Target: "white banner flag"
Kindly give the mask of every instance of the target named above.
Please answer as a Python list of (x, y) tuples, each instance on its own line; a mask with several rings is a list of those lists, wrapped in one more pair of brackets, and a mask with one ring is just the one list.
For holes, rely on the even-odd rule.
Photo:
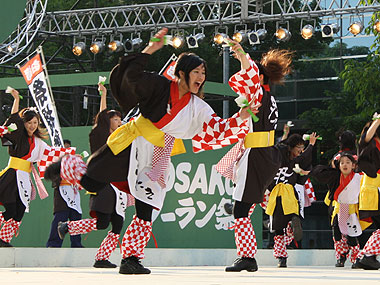
[(40, 53), (38, 53), (33, 57), (29, 61), (19, 68), (28, 86), (30, 92), (38, 109), (41, 118), (45, 125), (47, 129), (53, 146), (63, 147), (63, 142), (57, 113), (53, 104), (53, 100), (52, 100), (49, 87), (47, 83), (45, 72), (42, 63)]

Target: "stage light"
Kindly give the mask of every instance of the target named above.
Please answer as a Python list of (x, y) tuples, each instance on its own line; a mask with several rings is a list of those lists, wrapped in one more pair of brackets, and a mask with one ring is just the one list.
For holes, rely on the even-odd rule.
[(129, 39), (124, 42), (125, 50), (128, 52), (130, 52), (138, 50), (142, 45), (143, 41), (142, 39), (138, 37), (138, 38)]
[(245, 31), (238, 31), (234, 33), (232, 37), (233, 40), (239, 43), (243, 43), (247, 40), (248, 36), (247, 32)]
[(17, 45), (15, 44), (11, 44), (7, 46), (7, 49), (9, 53), (11, 53), (16, 49)]
[(350, 25), (348, 29), (350, 33), (351, 33), (355, 36), (362, 32), (362, 31), (364, 27), (363, 23), (358, 21), (359, 22), (355, 22)]
[(72, 51), (74, 55), (79, 56), (82, 54), (86, 47), (86, 46), (85, 42), (81, 42), (83, 41), (79, 42), (78, 42), (73, 45)]
[(378, 32), (379, 34), (380, 32), (380, 20), (376, 20), (374, 26), (374, 30)]
[(279, 27), (276, 31), (275, 35), (278, 41), (286, 42), (287, 41), (291, 38), (291, 33), (286, 29), (282, 27)]
[(309, 39), (313, 36), (314, 32), (314, 27), (312, 25), (308, 24), (304, 26), (301, 30), (301, 36), (305, 39)]
[(253, 45), (260, 44), (262, 40), (266, 37), (267, 33), (267, 30), (265, 29), (258, 29), (260, 30), (249, 32), (248, 35), (248, 39), (250, 44)]
[(184, 44), (184, 40), (182, 36), (178, 35), (174, 35), (176, 36), (173, 36), (171, 40), (172, 42), (172, 44), (171, 44), (175, 49), (179, 48)]
[(213, 39), (215, 43), (220, 45), (225, 43), (225, 39), (228, 39), (228, 36), (226, 34), (222, 33), (217, 33), (214, 35), (214, 39)]
[(186, 37), (186, 41), (187, 41), (188, 48), (195, 48), (199, 47), (199, 45), (205, 38), (205, 36), (203, 32), (193, 35), (189, 35), (191, 36)]
[(339, 32), (340, 28), (336, 23), (332, 23), (334, 24), (322, 24), (321, 27), (322, 37), (333, 37), (333, 35)]
[(108, 48), (111, 52), (119, 52), (123, 50), (124, 48), (124, 46), (122, 42), (117, 40), (114, 40), (110, 42), (109, 41)]
[(94, 54), (96, 54), (101, 53), (104, 49), (105, 45), (104, 42), (100, 41), (95, 41), (91, 44), (90, 49), (90, 51)]

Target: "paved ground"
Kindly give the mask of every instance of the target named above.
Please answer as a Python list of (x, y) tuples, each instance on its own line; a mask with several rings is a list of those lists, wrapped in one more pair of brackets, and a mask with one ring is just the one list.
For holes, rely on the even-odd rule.
[(119, 284), (147, 284), (151, 285), (158, 284), (168, 285), (175, 284), (208, 284), (212, 285), (225, 284), (233, 285), (238, 284), (300, 284), (304, 285), (319, 284), (354, 284), (358, 285), (365, 284), (380, 284), (380, 271), (353, 270), (348, 267), (343, 268), (325, 267), (300, 267), (288, 268), (262, 267), (257, 272), (249, 273), (245, 271), (240, 273), (228, 273), (224, 272), (224, 267), (195, 267), (151, 267), (152, 274), (143, 276), (129, 275), (123, 275), (119, 274), (117, 269), (76, 268), (68, 267), (55, 267), (47, 268), (43, 267), (5, 268), (0, 268), (0, 281), (2, 285), (15, 284), (65, 284), (69, 285), (84, 284), (89, 284), (93, 285), (100, 284), (114, 285)]

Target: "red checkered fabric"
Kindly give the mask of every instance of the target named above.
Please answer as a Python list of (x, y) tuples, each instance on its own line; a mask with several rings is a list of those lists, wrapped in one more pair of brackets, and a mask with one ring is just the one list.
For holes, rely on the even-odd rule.
[(80, 181), (82, 177), (85, 173), (87, 169), (87, 165), (85, 163), (79, 155), (66, 155), (62, 158), (61, 165), (61, 178), (69, 182), (70, 184), (79, 186), (81, 189), (80, 182)]
[(126, 258), (130, 256), (134, 256), (141, 259), (144, 258), (144, 250), (150, 238), (152, 229), (151, 222), (140, 219), (135, 215), (131, 223), (128, 227), (124, 235), (122, 242), (122, 259)]
[(347, 221), (350, 215), (349, 212), (349, 204), (345, 204), (341, 203), (340, 205), (339, 203), (338, 223), (340, 231), (343, 235), (347, 235), (348, 233)]
[(225, 119), (220, 118), (214, 113), (211, 120), (207, 123), (204, 123), (202, 132), (193, 137), (192, 140), (193, 149), (194, 153), (207, 150), (214, 150), (219, 149), (223, 147), (232, 145), (245, 137), (249, 130), (247, 120), (241, 120), (240, 124), (237, 119), (240, 115), (238, 113), (234, 114), (231, 118)]
[(1, 137), (9, 132), (8, 129), (8, 127), (6, 126), (0, 126), (0, 137)]
[(237, 256), (242, 257), (254, 258), (256, 254), (257, 250), (257, 244), (255, 235), (254, 230), (250, 218), (246, 217), (235, 219), (235, 241), (237, 249)]
[(257, 204), (253, 204), (250, 209), (248, 214), (248, 218), (249, 216), (250, 218), (253, 213), (255, 209), (256, 205)]
[(294, 235), (291, 225), (290, 221), (284, 231), (284, 241), (286, 246), (290, 245), (291, 243), (294, 239)]
[(380, 255), (380, 229), (379, 229), (374, 232), (373, 232), (371, 236), (368, 240), (363, 249), (362, 253), (368, 256), (375, 255), (377, 256)]
[(5, 242), (9, 243), (18, 230), (21, 223), (12, 219), (8, 219), (10, 220), (6, 221), (0, 232), (0, 239), (4, 241)]
[(170, 160), (170, 155), (174, 144), (175, 138), (165, 133), (164, 140), (165, 138), (165, 147), (154, 146), (152, 161), (152, 168), (146, 175), (153, 181), (157, 181), (162, 188), (165, 188), (166, 184), (165, 177), (165, 172), (169, 164)]
[(342, 236), (342, 238), (338, 241), (335, 240), (335, 238), (333, 238), (334, 242), (334, 246), (336, 259), (340, 259), (342, 255), (347, 255), (348, 251), (349, 251), (349, 247), (348, 246), (346, 237)]
[(351, 263), (355, 263), (355, 262), (358, 257), (360, 250), (360, 245), (358, 244), (355, 246), (349, 246), (350, 254), (351, 252), (350, 257), (350, 259)]
[(234, 181), (234, 166), (236, 161), (238, 161), (244, 150), (243, 145), (244, 141), (243, 140), (239, 142), (228, 151), (217, 164), (215, 168), (222, 176), (233, 181)]
[(126, 208), (127, 207), (135, 205), (135, 200), (134, 196), (131, 196), (133, 195), (127, 193), (127, 204)]
[(277, 258), (283, 257), (287, 259), (288, 255), (284, 238), (284, 235), (275, 235), (274, 238), (274, 245), (273, 250), (274, 248), (273, 255), (276, 259)]
[(66, 154), (69, 154), (74, 155), (77, 148), (73, 147), (67, 148), (57, 147), (47, 146), (43, 153), (43, 156), (41, 160), (37, 162), (39, 173), (40, 171), (40, 177), (43, 178), (47, 167), (54, 162), (58, 161), (60, 157), (61, 157)]
[(260, 203), (260, 205), (262, 208), (262, 209), (266, 210), (267, 205), (269, 200), (269, 197), (271, 192), (267, 189), (266, 189), (264, 193), (263, 202)]
[(304, 185), (305, 192), (307, 196), (309, 199), (310, 203), (311, 203), (316, 201), (316, 198), (313, 186), (310, 180), (311, 179), (307, 179), (307, 180)]
[(91, 230), (96, 230), (97, 219), (95, 218), (91, 219), (85, 219), (73, 221), (69, 221), (67, 222), (68, 226), (68, 230), (70, 235), (76, 235), (83, 234), (93, 231)]
[(118, 234), (116, 234), (111, 231), (109, 231), (107, 235), (102, 242), (99, 248), (95, 257), (95, 260), (108, 260), (112, 252), (116, 249), (119, 239), (120, 235)]
[(4, 224), (6, 222), (3, 216), (2, 212), (0, 212), (0, 229), (3, 223)]

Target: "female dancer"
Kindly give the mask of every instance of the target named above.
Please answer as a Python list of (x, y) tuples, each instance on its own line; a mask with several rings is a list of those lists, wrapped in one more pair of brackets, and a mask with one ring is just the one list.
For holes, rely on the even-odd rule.
[(380, 212), (379, 201), (380, 173), (380, 118), (376, 113), (372, 122), (367, 124), (363, 129), (361, 137), (359, 141), (359, 154), (358, 165), (361, 171), (365, 172), (360, 190), (359, 207), (359, 214), (361, 219), (371, 218), (377, 229), (371, 236), (364, 247), (361, 253), (363, 256), (359, 261), (359, 265), (365, 269), (380, 269), (380, 263), (375, 257), (380, 255)]
[(211, 107), (200, 98), (206, 77), (206, 62), (194, 54), (185, 53), (180, 55), (175, 68), (176, 81), (171, 81), (155, 73), (146, 72), (145, 69), (152, 54), (163, 47), (167, 29), (163, 28), (155, 35), (156, 41), (151, 41), (142, 53), (127, 56), (122, 58), (119, 65), (114, 68), (111, 75), (111, 83), (112, 93), (126, 113), (138, 102), (141, 114), (138, 118), (124, 125), (114, 132), (103, 147), (90, 158), (86, 173), (73, 170), (74, 164), (78, 163), (78, 157), (65, 156), (62, 160), (62, 166), (61, 175), (72, 181), (79, 181), (83, 187), (93, 192), (101, 190), (102, 184), (112, 181), (124, 181), (128, 178), (128, 187), (131, 193), (136, 199), (136, 213), (132, 222), (127, 229), (122, 242), (122, 260), (119, 272), (123, 274), (149, 274), (150, 270), (141, 265), (140, 259), (144, 257), (144, 249), (151, 235), (152, 215), (153, 208), (161, 209), (165, 195), (165, 186), (167, 180), (171, 153), (177, 149), (177, 142), (174, 146), (174, 138), (185, 139), (193, 139), (193, 148), (195, 152), (224, 146), (237, 142), (239, 137), (243, 137), (247, 133), (246, 120), (250, 115), (247, 110), (243, 109), (232, 117), (228, 119), (222, 119), (216, 116)]
[[(58, 233), (62, 240), (67, 232), (72, 236), (87, 233), (93, 230), (102, 230), (107, 228), (111, 222), (112, 228), (104, 239), (99, 248), (95, 257), (95, 262), (93, 266), (97, 268), (115, 268), (117, 266), (109, 261), (110, 255), (117, 247), (125, 216), (125, 210), (127, 206), (133, 204), (133, 197), (124, 192), (126, 183), (113, 183), (104, 185), (103, 191), (94, 192), (90, 192), (90, 215), (94, 218), (75, 221), (70, 221), (58, 224)], [(99, 91), (101, 91), (101, 96), (100, 109), (95, 119), (95, 124), (89, 135), (91, 152), (94, 153), (106, 143), (108, 136), (116, 130), (121, 124), (121, 113), (114, 110), (107, 110), (106, 103), (107, 90), (103, 84), (99, 83)], [(57, 171), (54, 168), (48, 169), (47, 173), (50, 179), (61, 179), (53, 174)], [(55, 167), (61, 165), (57, 164)]]
[(241, 71), (231, 77), (229, 83), (233, 90), (240, 95), (246, 97), (248, 101), (254, 100), (262, 104), (257, 115), (259, 121), (254, 123), (249, 119), (249, 134), (231, 149), (216, 166), (219, 173), (235, 182), (233, 197), (235, 201), (233, 212), (235, 220), (235, 239), (238, 257), (232, 266), (226, 268), (226, 271), (256, 271), (258, 267), (255, 258), (257, 247), (254, 231), (248, 214), (252, 205), (263, 202), (264, 192), (273, 179), (280, 166), (281, 160), (281, 155), (279, 151), (274, 145), (274, 135), (278, 119), (278, 112), (275, 99), (270, 93), (269, 84), (276, 84), (281, 83), (283, 79), (290, 71), (292, 53), (285, 50), (271, 50), (262, 56), (260, 63), (256, 63), (246, 54), (238, 43), (234, 42), (233, 49), (235, 56), (241, 63)]
[[(19, 111), (19, 92), (14, 89), (11, 93), (14, 99), (13, 105), (11, 111), (11, 115), (6, 122), (0, 129), (0, 134), (3, 145), (8, 146), (8, 151), (10, 155), (10, 159), (7, 167), (0, 172), (0, 202), (5, 208), (5, 212), (0, 213), (0, 224), (4, 224), (0, 232), (0, 247), (11, 247), (10, 242), (13, 237), (19, 228), (24, 213), (29, 211), (29, 202), (35, 198), (36, 192), (31, 182), (30, 172), (33, 172), (34, 179), (39, 179), (37, 172), (31, 163), (43, 160), (45, 150), (53, 149), (45, 143), (42, 139), (46, 139), (44, 131), (40, 126), (40, 120), (39, 116), (35, 110), (31, 108), (25, 108)], [(48, 196), (46, 191), (43, 187), (43, 183), (37, 183), (39, 194), (42, 200)]]

